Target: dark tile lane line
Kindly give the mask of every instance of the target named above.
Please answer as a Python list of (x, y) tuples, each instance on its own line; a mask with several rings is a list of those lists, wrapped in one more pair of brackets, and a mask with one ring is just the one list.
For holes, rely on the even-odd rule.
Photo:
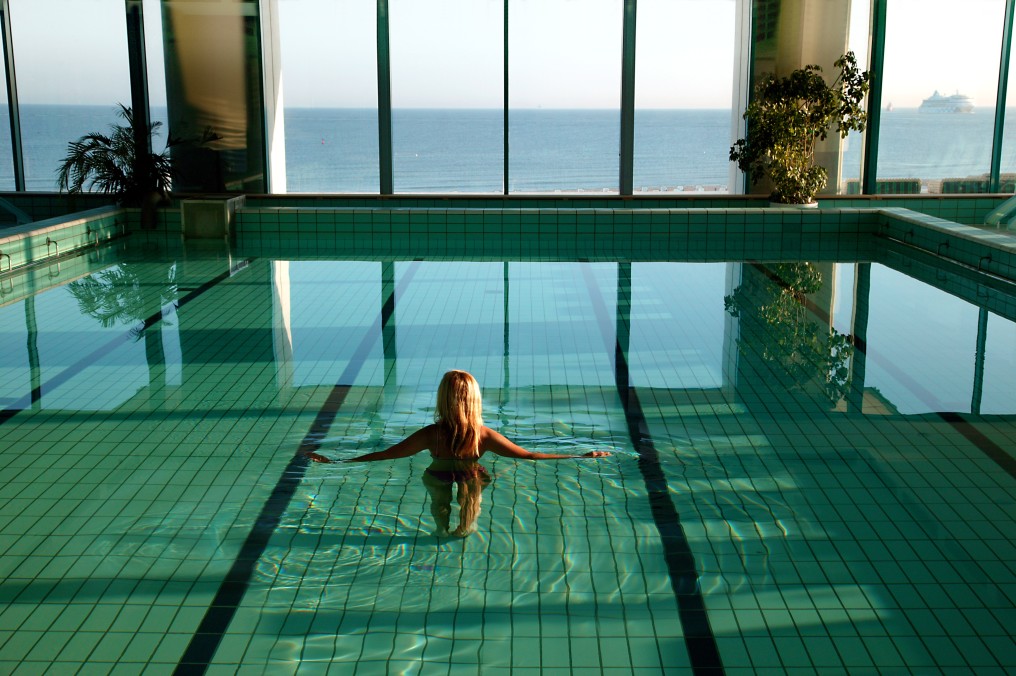
[(394, 312), (396, 295), (400, 295), (420, 267), (418, 260), (410, 264), (392, 295), (384, 300), (379, 322), (372, 323), (317, 415), (313, 423), (262, 508), (236, 559), (224, 579), (173, 673), (178, 675), (205, 674), (250, 585), (256, 566), (304, 477), (309, 463), (305, 454), (318, 450), (363, 365)]
[[(621, 342), (616, 326), (612, 325), (608, 308), (589, 265), (582, 263), (581, 268), (608, 353), (613, 353), (616, 386), (625, 414), (630, 439), (638, 455), (638, 466), (646, 488), (652, 515), (663, 547), (669, 575), (676, 599), (683, 636), (693, 672), (696, 676), (717, 675), (725, 673), (703, 599), (696, 562), (678, 512), (672, 500), (667, 480), (635, 387), (631, 385), (625, 346)], [(621, 263), (618, 274), (622, 274)], [(630, 296), (626, 301), (630, 305)]]
[[(164, 311), (160, 309), (141, 323), (119, 335), (80, 359), (48, 380), (45, 384), (41, 384), (0, 412), (0, 425), (5, 423), (21, 411), (30, 407), (32, 403), (41, 399), (42, 391), (49, 393), (70, 380), (117, 348), (131, 341), (165, 317)], [(234, 274), (237, 268), (233, 268), (211, 279), (182, 296), (173, 304), (175, 312)], [(246, 259), (245, 268), (255, 259)]]
[[(1016, 478), (1016, 458), (977, 429), (974, 423), (966, 419), (960, 412), (944, 411), (936, 411), (935, 415), (951, 426), (985, 455), (1011, 476)], [(797, 301), (825, 324), (829, 322), (829, 314), (806, 297), (795, 294)], [(756, 262), (751, 264), (781, 289), (789, 289), (788, 283), (763, 264)], [(851, 341), (855, 348), (869, 357), (873, 356), (867, 349), (865, 338), (851, 335)], [(907, 384), (912, 391), (919, 386), (911, 378)], [(898, 377), (902, 378), (907, 375), (899, 372)], [(891, 364), (884, 365), (894, 371)]]

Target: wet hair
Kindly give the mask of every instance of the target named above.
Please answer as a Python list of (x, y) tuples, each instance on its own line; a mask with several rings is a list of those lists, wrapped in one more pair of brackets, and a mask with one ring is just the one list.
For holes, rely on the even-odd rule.
[(483, 426), (482, 415), (482, 400), (480, 388), (476, 379), (466, 371), (453, 370), (445, 373), (438, 388), (435, 421), (448, 443), (448, 448), (453, 456), (459, 458), (479, 458), (479, 438)]

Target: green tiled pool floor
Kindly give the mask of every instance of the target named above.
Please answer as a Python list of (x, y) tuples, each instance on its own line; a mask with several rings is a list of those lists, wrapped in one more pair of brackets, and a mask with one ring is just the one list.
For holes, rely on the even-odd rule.
[[(732, 263), (317, 261), (238, 260), (193, 252), (169, 258), (130, 256), (73, 287), (60, 286), (0, 308), (0, 538), (0, 672), (170, 673), (189, 655), (205, 655), (192, 669), (209, 673), (377, 674), (684, 673), (710, 665), (727, 673), (1005, 673), (1015, 669), (1014, 480), (1015, 398), (991, 380), (1016, 374), (1012, 319), (990, 312), (978, 334), (978, 309), (867, 261), (793, 268)], [(465, 539), (436, 538), (423, 476), (428, 457), (359, 465), (306, 465), (294, 461), (302, 444), (338, 459), (388, 445), (432, 419), (435, 384), (449, 367), (469, 369), (483, 385), (486, 422), (534, 451), (614, 449), (609, 459), (532, 463), (484, 457), (493, 481), (483, 494), (477, 533)], [(955, 318), (956, 340), (917, 324), (905, 310), (914, 298)], [(780, 283), (817, 270), (825, 286), (786, 298)], [(933, 411), (927, 401), (965, 401), (963, 410)], [(266, 514), (279, 520), (263, 542), (255, 544)], [(827, 348), (835, 334), (852, 337), (842, 354)], [(237, 563), (255, 551), (249, 571), (237, 581)], [(661, 518), (670, 504), (680, 523)]]

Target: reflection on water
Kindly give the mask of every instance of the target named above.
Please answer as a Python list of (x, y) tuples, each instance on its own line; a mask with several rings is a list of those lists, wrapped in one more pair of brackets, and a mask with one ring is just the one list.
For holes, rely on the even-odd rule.
[[(426, 612), (432, 617), (443, 608), (484, 607), (500, 593), (485, 587), (491, 570), (508, 572), (512, 588), (503, 590), (504, 602), (520, 609), (550, 594), (580, 598), (583, 589), (592, 587), (591, 571), (602, 570), (612, 581), (598, 583), (603, 602), (620, 603), (622, 593), (646, 593), (646, 581), (636, 567), (616, 577), (609, 535), (600, 522), (589, 523), (589, 506), (619, 529), (630, 531), (631, 513), (603, 509), (599, 498), (590, 500), (591, 493), (630, 494), (634, 489), (621, 485), (624, 468), (609, 462), (520, 462), (496, 457), (490, 463), (432, 463), (421, 457), (399, 463), (314, 466), (288, 515), (259, 564), (256, 584), (271, 589), (264, 601), (268, 608), (293, 604), (292, 594), (280, 590), (301, 590), (304, 601), (296, 606), (316, 609), (319, 614), (338, 607), (346, 619), (358, 609), (374, 613)], [(478, 531), (467, 538), (432, 538), (435, 504), (432, 478), (435, 471), (448, 471), (468, 487), (478, 482), (483, 508), (465, 512)], [(639, 517), (646, 526), (641, 538), (652, 532), (648, 511)], [(653, 593), (666, 593), (666, 579), (653, 583)], [(563, 543), (578, 537), (586, 546), (566, 548)], [(635, 459), (623, 456), (617, 460), (632, 470)], [(558, 525), (540, 535), (539, 523)], [(449, 505), (446, 497), (438, 496), (436, 506)], [(589, 445), (592, 440), (573, 440), (575, 446)], [(461, 487), (443, 484), (448, 493)], [(440, 623), (432, 625), (428, 632), (440, 631)], [(462, 508), (453, 495), (452, 518), (455, 507)], [(308, 595), (307, 591), (316, 587), (320, 593)]]
[(81, 312), (96, 318), (105, 329), (118, 323), (128, 325), (143, 322), (157, 313), (164, 305), (177, 300), (176, 265), (164, 265), (164, 276), (153, 284), (151, 279), (152, 265), (133, 262), (125, 262), (68, 283), (67, 288), (77, 301)]
[[(493, 481), (485, 467), (477, 461), (435, 458), (423, 474), (423, 483), (430, 495), (431, 511), (435, 524), (434, 536), (441, 537), (467, 537), (476, 531), (483, 491)], [(458, 525), (452, 529), (450, 523), (452, 494), (454, 486), (458, 507)]]
[[(17, 375), (0, 383), (0, 399), (31, 395), (32, 403), (74, 410), (74, 397), (60, 397), (51, 373), (105, 344), (126, 327), (134, 340), (144, 339), (144, 352), (122, 350), (108, 357), (113, 362), (126, 361), (148, 372), (127, 378), (95, 372), (111, 402), (123, 402), (145, 386), (150, 406), (158, 406), (169, 395), (193, 408), (225, 408), (202, 387), (200, 366), (265, 359), (263, 375), (279, 391), (261, 393), (303, 398), (307, 392), (283, 375), (296, 370), (307, 383), (333, 383), (371, 323), (359, 316), (380, 312), (384, 277), (365, 261), (286, 263), (289, 277), (272, 276), (277, 262), (257, 259), (236, 273), (256, 284), (204, 288), (209, 276), (231, 261), (227, 251), (223, 260), (153, 260), (142, 250), (131, 250), (118, 262), (41, 295), (2, 318), (7, 323), (5, 365)], [(719, 297), (732, 324), (726, 328), (712, 319), (692, 325), (677, 320), (691, 309), (709, 318), (716, 313), (696, 299), (654, 297), (659, 288), (630, 288), (632, 306), (642, 308), (629, 319), (631, 332), (642, 337), (630, 363), (652, 366), (641, 378), (686, 388), (702, 368), (722, 388), (720, 373), (731, 364), (771, 380), (772, 394), (822, 398), (834, 405), (843, 402), (858, 372), (855, 326), (833, 326), (834, 304), (841, 318), (860, 316), (871, 301), (871, 325), (863, 327), (871, 383), (859, 382), (857, 388), (879, 387), (879, 393), (865, 393), (865, 407), (878, 405), (908, 412), (988, 408), (993, 412), (1012, 413), (1012, 400), (991, 388), (982, 396), (983, 381), (1004, 382), (1016, 372), (1003, 344), (1013, 322), (993, 315), (986, 338), (970, 320), (953, 321), (954, 307), (965, 303), (940, 290), (876, 266), (870, 297), (852, 297), (859, 289), (837, 288), (836, 265), (829, 262), (728, 263), (736, 278)], [(492, 319), (486, 310), (469, 320), (483, 329), (478, 337), (506, 343), (477, 346), (478, 369), (490, 383), (503, 379), (522, 387), (542, 379), (568, 381), (567, 369), (547, 360), (548, 342), (574, 341), (577, 368), (603, 387), (599, 356), (589, 353), (591, 325), (576, 289), (548, 294), (523, 275), (534, 275), (549, 284), (572, 263), (528, 264), (506, 268), (505, 281), (478, 280), (476, 305), (490, 309), (490, 291), (504, 295), (505, 315)], [(566, 414), (546, 417), (543, 405), (561, 395), (559, 391), (527, 395), (517, 402), (508, 394), (496, 398), (497, 417), (520, 429), (538, 423), (551, 437), (587, 437), (602, 415), (602, 397), (570, 396)], [(368, 358), (399, 364), (395, 379), (428, 374), (426, 353), (441, 349), (442, 325), (419, 324), (399, 309), (393, 322), (407, 323), (427, 340), (411, 339), (401, 330), (392, 341), (378, 342)], [(206, 311), (172, 307), (200, 291), (244, 307), (244, 322), (230, 327)], [(364, 418), (340, 440), (349, 447), (375, 444), (385, 417)], [(949, 368), (930, 370), (913, 367), (939, 349), (954, 351), (958, 345), (970, 354), (951, 355)], [(390, 414), (409, 415), (429, 411), (431, 403), (421, 388)], [(320, 317), (312, 300), (346, 287), (335, 308)], [(738, 411), (741, 401), (710, 401), (685, 403), (679, 414), (716, 406)], [(67, 314), (60, 295), (72, 298), (80, 314), (109, 332), (96, 332)], [(905, 297), (918, 298), (916, 309), (935, 306), (951, 316), (917, 316)], [(512, 298), (524, 292), (548, 306), (540, 315), (525, 310), (525, 300)], [(380, 387), (386, 370), (368, 365), (365, 370)], [(646, 269), (664, 266), (685, 271), (681, 263), (651, 264)], [(657, 285), (659, 271), (638, 278)], [(482, 274), (483, 264), (472, 263), (469, 274)], [(981, 350), (975, 360), (974, 346), (986, 343), (991, 350)], [(231, 357), (223, 346), (240, 346)], [(284, 333), (290, 349), (278, 347)], [(459, 263), (443, 264), (457, 274)], [(946, 277), (942, 285), (960, 285)], [(687, 334), (671, 335), (680, 326)]]
[[(816, 312), (809, 304), (808, 296), (820, 292), (823, 287), (823, 275), (814, 263), (773, 263), (765, 267), (758, 265), (744, 265), (742, 283), (731, 294), (724, 297), (724, 306), (728, 313), (741, 321), (741, 333), (737, 343), (744, 356), (757, 356), (770, 367), (769, 372), (786, 392), (807, 388), (809, 383), (817, 383), (826, 398), (835, 405), (850, 391), (851, 377), (850, 361), (854, 350), (850, 336), (840, 333), (828, 323), (828, 310)], [(821, 316), (823, 311), (826, 316), (824, 325)]]
[[(465, 279), (457, 262), (429, 263), (429, 286), (409, 284), (382, 328), (382, 262), (294, 261), (287, 287), (266, 258), (225, 277), (220, 261), (190, 259), (185, 264), (119, 265), (70, 290), (57, 289), (6, 311), (4, 401), (18, 402), (41, 376), (43, 407), (14, 414), (0, 432), (12, 431), (1, 450), (12, 478), (3, 497), (9, 524), (56, 524), (42, 548), (34, 530), (11, 550), (29, 559), (8, 590), (52, 564), (42, 556), (80, 527), (90, 536), (59, 556), (89, 558), (66, 578), (128, 579), (147, 583), (132, 601), (163, 604), (208, 594), (234, 559), (283, 472), (297, 484), (248, 584), (231, 632), (243, 635), (245, 665), (270, 660), (340, 662), (438, 660), (516, 666), (522, 652), (506, 637), (589, 639), (596, 659), (601, 642), (637, 635), (664, 649), (683, 650), (675, 597), (663, 550), (660, 524), (655, 520), (613, 371), (625, 330), (633, 334), (626, 356), (646, 419), (637, 432), (654, 440), (666, 486), (696, 560), (678, 579), (680, 593), (699, 591), (730, 612), (729, 633), (793, 625), (785, 616), (741, 617), (739, 605), (865, 604), (855, 618), (871, 631), (901, 615), (890, 598), (845, 577), (863, 547), (907, 548), (926, 522), (938, 529), (920, 552), (943, 551), (944, 532), (966, 528), (965, 520), (942, 526), (922, 503), (922, 486), (959, 477), (993, 482), (936, 420), (915, 420), (892, 406), (935, 380), (934, 369), (907, 369), (896, 390), (873, 391), (876, 357), (890, 343), (911, 354), (920, 325), (887, 332), (895, 305), (870, 314), (868, 384), (855, 369), (863, 351), (827, 317), (836, 277), (814, 263), (730, 264), (727, 288), (701, 295), (675, 291), (665, 268), (624, 289), (614, 263), (594, 263), (607, 300), (606, 322), (592, 321), (577, 263), (526, 263), (524, 275), (513, 264), (472, 262), (468, 270), (495, 279)], [(389, 446), (433, 418), (433, 373), (463, 366), (480, 375), (492, 426), (530, 450), (566, 453), (613, 450), (610, 460), (532, 463), (486, 456), (483, 463), (440, 464), (422, 456), (391, 463), (336, 464), (284, 469), (322, 409), (337, 408), (333, 425), (312, 437), (323, 453), (338, 460)], [(161, 378), (171, 351), (145, 329), (145, 351), (107, 353), (64, 378), (69, 395), (57, 400), (45, 385), (87, 353), (219, 276), (225, 280), (170, 317), (178, 337), (179, 379)], [(859, 380), (867, 407), (846, 416), (841, 398)], [(42, 441), (60, 464), (56, 478), (32, 464)], [(964, 490), (933, 496), (964, 514)], [(28, 355), (24, 331), (38, 333), (38, 355)], [(349, 382), (335, 380), (353, 362), (361, 368)], [(860, 305), (860, 292), (840, 288), (847, 304)], [(25, 594), (44, 598), (49, 589), (25, 583)], [(997, 406), (1011, 411), (1011, 387), (1000, 394)], [(977, 345), (976, 325), (955, 341)], [(973, 567), (959, 539), (947, 542)], [(63, 495), (87, 495), (80, 502), (52, 500)], [(173, 627), (182, 636), (196, 627)]]

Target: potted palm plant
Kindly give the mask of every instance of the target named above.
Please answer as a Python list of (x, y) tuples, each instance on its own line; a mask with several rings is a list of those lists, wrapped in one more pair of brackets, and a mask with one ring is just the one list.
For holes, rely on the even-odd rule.
[[(145, 123), (135, 119), (131, 109), (119, 103), (119, 115), (127, 124), (112, 124), (110, 134), (90, 133), (68, 144), (68, 151), (58, 170), (58, 183), (60, 190), (75, 194), (86, 189), (111, 196), (122, 206), (141, 208), (143, 225), (154, 223), (155, 207), (169, 197), (173, 170), (168, 150), (174, 141), (167, 142), (166, 147), (160, 154), (136, 148), (137, 126)], [(161, 123), (153, 122), (141, 134), (151, 139)]]
[(834, 131), (844, 139), (851, 130), (864, 131), (868, 117), (861, 105), (870, 85), (870, 72), (859, 72), (853, 52), (848, 52), (834, 63), (839, 72), (832, 83), (826, 83), (819, 65), (808, 65), (781, 78), (766, 73), (756, 84), (752, 98), (743, 116), (747, 123), (747, 136), (737, 141), (730, 149), (729, 157), (743, 171), (748, 172), (753, 184), (767, 176), (772, 186), (771, 201), (783, 204), (808, 204), (827, 183), (827, 169), (815, 163), (816, 144)]

